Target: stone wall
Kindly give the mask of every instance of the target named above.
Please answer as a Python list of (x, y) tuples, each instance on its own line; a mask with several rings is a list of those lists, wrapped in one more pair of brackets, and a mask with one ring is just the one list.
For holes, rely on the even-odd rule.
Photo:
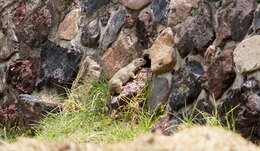
[(256, 139), (260, 138), (259, 124), (260, 106), (260, 50), (260, 42), (259, 31), (260, 23), (259, 2), (254, 0), (107, 0), (83, 0), (79, 1), (59, 0), (12, 0), (8, 1), (0, 0), (0, 105), (4, 111), (11, 104), (20, 104), (18, 96), (22, 94), (49, 96), (62, 93), (57, 85), (68, 86), (76, 79), (76, 83), (83, 75), (97, 80), (102, 73), (107, 79), (114, 78), (118, 71), (128, 65), (136, 58), (144, 58), (147, 62), (132, 80), (128, 83), (124, 82), (119, 94), (107, 102), (108, 111), (117, 108), (122, 97), (131, 96), (144, 89), (145, 80), (149, 80), (150, 93), (147, 99), (147, 107), (150, 112), (155, 112), (162, 105), (167, 105), (166, 116), (156, 123), (155, 127), (163, 130), (168, 128), (159, 124), (166, 122), (176, 124), (180, 123), (176, 117), (180, 111), (189, 110), (189, 106), (196, 107), (211, 114), (215, 107), (219, 109), (224, 123), (228, 120), (224, 114), (233, 109), (237, 128), (245, 136), (252, 136)]

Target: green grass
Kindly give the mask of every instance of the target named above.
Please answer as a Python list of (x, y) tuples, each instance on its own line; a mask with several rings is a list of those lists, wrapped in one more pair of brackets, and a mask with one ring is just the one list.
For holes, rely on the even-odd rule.
[(184, 128), (196, 126), (194, 125), (204, 125), (208, 126), (221, 127), (231, 131), (236, 132), (236, 126), (234, 114), (234, 111), (238, 106), (232, 108), (225, 113), (225, 118), (223, 119), (220, 114), (217, 108), (218, 108), (215, 100), (213, 96), (213, 102), (210, 102), (213, 104), (214, 108), (211, 114), (204, 111), (199, 110), (196, 108), (196, 104), (190, 111), (186, 112), (182, 112), (182, 113), (181, 117), (176, 117), (181, 120), (182, 123), (180, 127)]
[(103, 80), (91, 82), (88, 82), (87, 80), (68, 93), (71, 95), (65, 102), (65, 109), (60, 114), (56, 115), (49, 115), (40, 122), (40, 126), (36, 130), (36, 139), (52, 141), (61, 140), (67, 140), (79, 143), (89, 142), (102, 144), (107, 143), (115, 143), (125, 141), (130, 141), (138, 136), (143, 134), (149, 131), (153, 121), (150, 115), (146, 112), (144, 108), (139, 107), (139, 103), (143, 101), (147, 94), (146, 92), (140, 92), (140, 94), (135, 97), (130, 99), (130, 103), (122, 111), (118, 113), (113, 115), (109, 115), (104, 112), (104, 108), (106, 101), (107, 88), (106, 84), (107, 82)]
[[(140, 92), (133, 98), (126, 98), (127, 105), (122, 107), (116, 112), (109, 114), (105, 113), (104, 108), (106, 103), (107, 93), (107, 80), (91, 81), (87, 80), (83, 80), (71, 90), (67, 90), (68, 95), (68, 99), (62, 98), (62, 100), (64, 107), (63, 111), (58, 114), (50, 114), (45, 117), (39, 122), (39, 126), (33, 130), (26, 130), (26, 131), (16, 128), (7, 129), (3, 128), (0, 131), (0, 137), (9, 142), (15, 141), (17, 136), (28, 137), (32, 137), (39, 140), (45, 140), (53, 142), (58, 141), (67, 141), (79, 143), (84, 143), (88, 142), (100, 144), (115, 143), (134, 140), (135, 138), (148, 132), (153, 124), (163, 113), (165, 107), (158, 113), (150, 115), (145, 108), (145, 101), (149, 92), (148, 86), (144, 91)], [(226, 125), (221, 122), (220, 116), (217, 110), (212, 114), (206, 113), (193, 108), (192, 112), (184, 112), (181, 119), (183, 124), (181, 124), (180, 129), (193, 126), (203, 121), (203, 125), (224, 127), (231, 130), (235, 131), (235, 127), (234, 118), (226, 118), (232, 121), (227, 121)], [(232, 117), (233, 109), (227, 113), (226, 113), (228, 117)]]

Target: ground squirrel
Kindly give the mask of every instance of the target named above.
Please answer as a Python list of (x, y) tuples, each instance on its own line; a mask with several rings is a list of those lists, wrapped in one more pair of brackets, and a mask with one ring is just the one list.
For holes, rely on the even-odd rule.
[(121, 69), (117, 72), (116, 73), (110, 80), (108, 84), (109, 94), (111, 96), (113, 96), (117, 94), (120, 94), (123, 84), (125, 84), (130, 78), (134, 78), (135, 76), (135, 72), (142, 66), (146, 64), (146, 60), (142, 58), (138, 58), (134, 60), (129, 64)]

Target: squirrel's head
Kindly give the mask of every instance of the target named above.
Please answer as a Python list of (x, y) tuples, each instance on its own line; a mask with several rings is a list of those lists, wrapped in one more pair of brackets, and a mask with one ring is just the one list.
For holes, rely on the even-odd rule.
[(135, 66), (139, 66), (140, 67), (146, 64), (146, 60), (142, 58), (138, 58), (133, 61)]

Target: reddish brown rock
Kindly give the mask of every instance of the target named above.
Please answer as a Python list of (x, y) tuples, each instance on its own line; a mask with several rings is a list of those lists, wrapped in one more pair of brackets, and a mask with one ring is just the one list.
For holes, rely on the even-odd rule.
[(26, 16), (26, 3), (27, 2), (23, 1), (22, 2), (21, 1), (15, 9), (15, 12), (13, 16), (13, 22), (17, 25), (18, 25), (23, 21)]
[(152, 132), (160, 132), (165, 135), (168, 136), (172, 135), (173, 133), (177, 131), (178, 127), (181, 122), (181, 120), (175, 117), (170, 113), (165, 114), (162, 118), (157, 121), (156, 122), (152, 128)]
[(232, 84), (236, 76), (236, 74), (234, 70), (233, 53), (233, 50), (225, 50), (227, 51), (223, 51), (221, 55), (217, 58), (216, 59), (214, 63), (210, 65), (208, 69), (202, 78), (203, 83), (203, 87), (210, 92), (211, 96), (212, 94), (216, 100), (220, 98), (223, 94)]
[(171, 28), (166, 28), (158, 37), (152, 46), (149, 50), (150, 55), (151, 59), (151, 69), (153, 73), (160, 74), (171, 71), (173, 68), (176, 62), (176, 58), (175, 58), (173, 46), (174, 44), (174, 36), (172, 31)]
[[(52, 24), (52, 15), (50, 9), (45, 6), (44, 7), (38, 8), (31, 14), (28, 17), (26, 16), (27, 19), (17, 25), (16, 29), (16, 33), (19, 40), (27, 44), (28, 46), (33, 47), (39, 47), (42, 42), (46, 40), (47, 40)], [(19, 19), (17, 23), (19, 23), (20, 20)]]
[(37, 121), (38, 121), (45, 115), (49, 113), (56, 113), (62, 110), (62, 108), (60, 105), (50, 102), (49, 102), (38, 97), (22, 94), (24, 95), (19, 95), (16, 100), (10, 101), (0, 107), (0, 123), (8, 127), (18, 126), (24, 128), (30, 128), (35, 127), (36, 124), (37, 126)]
[(150, 0), (120, 0), (120, 3), (124, 5), (125, 7), (135, 10), (139, 10), (147, 5), (152, 1)]
[(130, 98), (136, 95), (144, 90), (146, 85), (146, 81), (151, 77), (151, 71), (147, 68), (143, 68), (137, 73), (135, 78), (122, 87), (122, 92), (117, 96), (112, 96), (112, 99), (107, 102), (106, 106), (108, 111), (116, 110), (120, 108), (119, 107), (125, 104), (126, 104), (127, 97), (128, 98)]
[(28, 58), (30, 59), (16, 61), (12, 64), (10, 66), (7, 72), (7, 81), (16, 89), (23, 93), (32, 93), (33, 89), (34, 90), (39, 70), (39, 61), (35, 60), (36, 59)]
[(187, 56), (190, 52), (193, 54), (197, 54), (204, 55), (205, 52), (209, 45), (214, 41), (215, 37), (214, 28), (212, 18), (212, 12), (210, 4), (206, 1), (202, 1), (204, 2), (199, 2), (197, 12), (195, 16), (190, 16), (181, 24), (180, 24), (176, 30), (175, 42), (176, 44), (175, 45), (177, 48), (181, 57), (183, 58)]
[[(223, 103), (218, 107), (220, 118), (221, 116), (222, 121), (228, 122), (228, 124), (235, 124), (236, 131), (238, 131), (243, 136), (250, 139), (255, 142), (259, 142), (260, 138), (260, 132), (259, 134), (260, 126), (259, 128), (260, 122), (260, 82), (254, 79), (254, 78), (250, 78), (245, 80), (243, 84), (238, 88), (229, 90), (226, 95), (227, 97), (223, 99)], [(227, 113), (231, 113), (232, 114), (227, 114)]]
[(74, 9), (76, 10), (73, 10), (67, 14), (65, 18), (60, 24), (58, 30), (58, 34), (61, 39), (70, 40), (71, 40), (77, 35), (78, 31), (79, 12), (79, 9)]
[(247, 33), (250, 26), (251, 26), (253, 19), (254, 10), (256, 9), (256, 1), (254, 0), (236, 0), (223, 7), (217, 11), (217, 17), (218, 25), (216, 29), (216, 35), (215, 46), (224, 45), (226, 40), (233, 40), (238, 41), (242, 40)]
[(137, 38), (133, 35), (127, 35), (121, 34), (118, 39), (112, 46), (112, 47), (107, 50), (101, 59), (101, 67), (102, 67), (104, 71), (106, 76), (110, 79), (117, 71), (128, 64), (134, 59), (138, 57), (138, 54), (135, 48), (137, 42)]

